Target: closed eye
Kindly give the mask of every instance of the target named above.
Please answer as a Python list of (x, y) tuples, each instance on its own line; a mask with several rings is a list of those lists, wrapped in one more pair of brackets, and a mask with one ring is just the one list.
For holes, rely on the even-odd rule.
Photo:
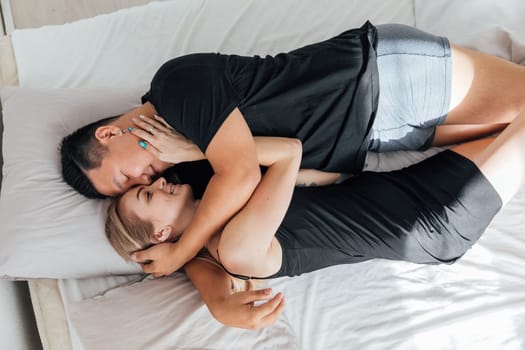
[(145, 195), (146, 203), (147, 201), (148, 203), (152, 196), (152, 192), (148, 190), (145, 190), (145, 186), (142, 186), (138, 188), (136, 195), (137, 200), (140, 201), (140, 197), (142, 196), (142, 192), (144, 192), (144, 197)]

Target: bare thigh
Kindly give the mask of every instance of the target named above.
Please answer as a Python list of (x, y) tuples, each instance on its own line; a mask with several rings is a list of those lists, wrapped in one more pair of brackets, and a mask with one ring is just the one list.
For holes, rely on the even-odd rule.
[(471, 142), (453, 148), (453, 150), (472, 160), (477, 166), (498, 193), (504, 205), (518, 191), (524, 182), (525, 174), (525, 110), (495, 138), (488, 139)]
[(507, 123), (501, 124), (479, 124), (475, 125), (469, 124), (443, 124), (436, 127), (434, 138), (432, 145), (435, 146), (441, 146), (452, 145), (481, 138), (490, 136), (500, 132), (509, 124)]
[(525, 67), (516, 64), (494, 56), (453, 45), (451, 46), (452, 66), (451, 93), (451, 104), (449, 113), (444, 124), (502, 124), (511, 122), (525, 107)]

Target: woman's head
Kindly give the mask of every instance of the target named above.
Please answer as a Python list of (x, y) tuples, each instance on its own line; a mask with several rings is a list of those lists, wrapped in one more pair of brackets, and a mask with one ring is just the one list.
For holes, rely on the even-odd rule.
[(106, 236), (116, 251), (128, 261), (133, 252), (161, 242), (176, 240), (189, 224), (196, 208), (196, 203), (193, 198), (191, 187), (187, 185), (167, 183), (164, 178), (160, 178), (152, 184), (147, 186), (140, 186), (133, 188), (120, 197), (111, 200), (106, 221)]

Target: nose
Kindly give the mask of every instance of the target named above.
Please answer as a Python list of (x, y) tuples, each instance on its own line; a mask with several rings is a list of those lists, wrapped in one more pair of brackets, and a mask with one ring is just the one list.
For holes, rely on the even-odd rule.
[(150, 185), (152, 182), (151, 176), (145, 175), (144, 174), (139, 176), (131, 178), (130, 179), (127, 184), (131, 187), (138, 185)]
[(128, 174), (131, 178), (133, 181), (133, 185), (148, 185), (152, 183), (152, 178), (147, 169), (149, 169), (149, 165), (146, 167), (136, 166), (133, 168), (128, 170)]
[(166, 181), (164, 177), (160, 177), (150, 186), (156, 189), (163, 189), (166, 185), (167, 182)]

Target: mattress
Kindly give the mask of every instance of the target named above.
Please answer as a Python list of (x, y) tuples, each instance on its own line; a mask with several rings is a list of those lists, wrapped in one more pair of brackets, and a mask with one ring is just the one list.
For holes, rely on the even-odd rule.
[[(279, 330), (287, 334), (291, 345), (303, 349), (525, 349), (525, 213), (525, 191), (522, 191), (499, 213), (478, 243), (461, 259), (453, 265), (424, 266), (401, 262), (378, 260), (358, 264), (333, 267), (294, 278), (280, 278), (269, 282), (275, 291), (282, 291), (287, 299)], [(86, 326), (77, 310), (96, 309), (115, 292), (144, 283), (142, 276), (113, 276), (100, 278), (60, 280), (30, 280), (29, 285), (37, 322), (44, 349), (89, 349)], [(48, 82), (47, 76), (39, 75), (43, 67), (30, 66), (31, 48), (21, 48), (17, 61), (18, 70), (23, 72), (22, 83), (31, 86), (55, 85), (68, 86), (95, 86), (107, 83), (106, 78), (95, 79), (94, 71), (84, 72), (80, 79), (74, 70), (57, 80)], [(357, 11), (356, 17), (368, 12), (387, 22), (392, 13), (404, 13), (398, 20), (425, 27), (415, 15), (419, 2), (405, 2), (401, 9), (397, 4), (384, 8), (372, 3)], [(382, 169), (415, 161), (417, 156), (410, 153), (402, 153), (392, 157), (376, 160), (369, 168)], [(184, 298), (191, 286), (184, 277), (176, 276), (176, 280), (181, 289), (181, 308), (187, 303), (199, 304), (200, 300), (196, 293)], [(444, 2), (436, 2), (432, 11), (422, 14), (438, 17)], [(99, 333), (100, 338), (108, 337), (107, 348), (116, 348), (110, 335), (114, 330)], [(112, 326), (124, 330), (134, 324), (127, 322), (123, 312), (121, 324)], [(205, 322), (209, 315), (199, 307), (197, 321)], [(12, 69), (5, 75), (12, 83), (16, 78), (16, 69)], [(188, 328), (188, 321), (182, 320), (171, 327)], [(237, 348), (245, 341), (237, 339), (229, 348)], [(216, 343), (208, 343), (197, 348), (216, 348)], [(61, 69), (58, 64), (50, 67), (49, 72)], [(258, 7), (252, 3), (245, 11)], [(170, 336), (165, 334), (157, 334), (159, 338)], [(381, 14), (374, 10), (374, 6), (380, 8)], [(0, 45), (10, 45), (4, 40)], [(131, 327), (127, 332), (137, 332)], [(47, 60), (43, 52), (42, 62)], [(232, 336), (225, 330), (224, 336)], [(191, 348), (185, 345), (175, 348)], [(259, 348), (267, 348), (263, 343)]]

